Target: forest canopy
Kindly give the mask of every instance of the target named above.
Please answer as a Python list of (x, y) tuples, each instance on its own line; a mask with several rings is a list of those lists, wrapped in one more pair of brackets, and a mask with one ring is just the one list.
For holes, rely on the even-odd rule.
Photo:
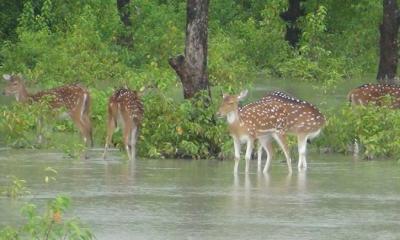
[[(181, 51), (184, 47), (185, 1), (150, 1), (146, 0), (132, 1), (127, 7), (130, 14), (131, 25), (127, 28), (119, 17), (116, 0), (69, 1), (51, 0), (30, 0), (26, 1), (3, 1), (1, 8), (1, 72), (21, 72), (29, 79), (40, 80), (40, 84), (49, 85), (79, 80), (93, 86), (104, 83), (127, 84), (137, 87), (147, 82), (155, 81), (161, 88), (176, 84), (176, 76), (168, 66), (167, 59)], [(378, 26), (382, 15), (382, 5), (380, 1), (311, 0), (300, 2), (304, 14), (294, 23), (301, 31), (298, 47), (294, 49), (285, 39), (286, 23), (280, 16), (287, 8), (288, 0), (260, 1), (238, 1), (223, 0), (209, 2), (209, 75), (213, 85), (237, 85), (252, 72), (263, 71), (271, 75), (302, 81), (308, 80), (324, 84), (328, 84), (360, 74), (375, 73), (377, 67), (379, 34)], [(127, 31), (131, 33), (133, 46), (129, 48), (120, 43), (121, 36), (126, 35)]]

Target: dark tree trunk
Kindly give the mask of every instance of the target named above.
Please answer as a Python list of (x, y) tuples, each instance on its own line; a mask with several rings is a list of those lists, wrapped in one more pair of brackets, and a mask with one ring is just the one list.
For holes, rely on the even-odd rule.
[(280, 15), (283, 20), (287, 23), (286, 26), (286, 30), (285, 39), (289, 42), (291, 46), (296, 47), (299, 41), (301, 33), (301, 30), (297, 27), (296, 23), (299, 17), (304, 15), (304, 10), (301, 6), (300, 2), (304, 0), (288, 0), (288, 7), (287, 11), (281, 13)]
[(382, 83), (394, 83), (395, 77), (397, 71), (398, 55), (398, 42), (397, 37), (399, 28), (398, 11), (398, 6), (396, 0), (383, 0), (383, 18), (382, 22), (379, 27), (380, 33), (380, 58), (377, 77), (377, 80)]
[(176, 72), (182, 82), (184, 98), (189, 99), (195, 96), (195, 94), (202, 90), (209, 90), (209, 86), (207, 68), (208, 29), (208, 10), (209, 0), (187, 0), (187, 16), (186, 31), (185, 54), (169, 59), (169, 64)]
[(130, 11), (129, 7), (130, 3), (130, 0), (117, 0), (117, 7), (118, 11), (121, 21), (125, 27), (125, 32), (121, 34), (118, 38), (118, 43), (129, 48), (133, 48), (133, 40), (132, 29), (131, 31), (132, 24), (130, 18)]

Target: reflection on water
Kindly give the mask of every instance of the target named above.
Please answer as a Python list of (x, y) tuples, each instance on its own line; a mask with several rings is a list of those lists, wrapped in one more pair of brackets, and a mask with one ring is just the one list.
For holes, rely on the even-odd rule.
[[(98, 239), (298, 239), (400, 239), (399, 209), (400, 199), (400, 173), (399, 165), (393, 161), (352, 161), (351, 157), (319, 155), (309, 155), (310, 167), (308, 171), (295, 171), (288, 176), (285, 163), (274, 162), (268, 175), (257, 173), (256, 161), (252, 161), (250, 174), (243, 174), (243, 168), (237, 176), (232, 175), (233, 161), (144, 160), (140, 159), (136, 162), (124, 161), (117, 153), (107, 161), (100, 159), (92, 158), (87, 161), (64, 159), (57, 153), (46, 153), (22, 151), (1, 151), (0, 156), (0, 183), (4, 182), (6, 175), (14, 175), (27, 180), (34, 202), (42, 204), (59, 193), (70, 195), (73, 201), (73, 214), (78, 216), (90, 225)], [(20, 221), (18, 215), (18, 205), (5, 198), (0, 198), (0, 225)], [(44, 170), (47, 166), (51, 166), (59, 172), (55, 183), (45, 184), (43, 180)]]

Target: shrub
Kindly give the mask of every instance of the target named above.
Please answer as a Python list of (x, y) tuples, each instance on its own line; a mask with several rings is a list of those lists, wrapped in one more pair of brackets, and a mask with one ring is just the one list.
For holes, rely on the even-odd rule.
[(47, 207), (43, 213), (39, 213), (38, 208), (35, 204), (29, 203), (22, 207), (21, 211), (22, 215), (26, 217), (26, 223), (19, 227), (15, 227), (7, 226), (0, 230), (0, 240), (36, 239), (57, 240), (65, 239), (78, 240), (83, 240), (94, 239), (94, 236), (89, 229), (82, 224), (79, 219), (73, 218), (70, 219), (65, 217), (65, 212), (70, 206), (70, 198), (63, 196), (58, 196), (53, 200), (48, 202)]
[(226, 145), (228, 144), (225, 126), (216, 120), (214, 115), (216, 106), (214, 103), (205, 103), (205, 99), (201, 97), (191, 100), (186, 100), (181, 103), (177, 103), (170, 98), (159, 94), (155, 94), (144, 97), (145, 117), (142, 125), (139, 144), (139, 151), (140, 155), (150, 157), (170, 157), (193, 158), (211, 158), (217, 156), (217, 154), (226, 149)]
[(354, 143), (356, 138), (363, 148), (363, 154), (369, 157), (391, 157), (400, 155), (400, 142), (397, 137), (400, 133), (400, 112), (386, 107), (378, 107), (374, 106), (362, 107), (349, 107), (345, 106), (339, 110), (331, 111), (327, 114), (328, 123), (323, 132), (323, 136), (317, 140), (319, 146), (327, 147), (334, 151), (345, 153), (349, 151), (349, 145)]

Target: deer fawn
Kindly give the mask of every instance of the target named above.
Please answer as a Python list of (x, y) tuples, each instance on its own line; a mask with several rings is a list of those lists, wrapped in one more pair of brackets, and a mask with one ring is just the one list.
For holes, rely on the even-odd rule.
[(347, 97), (351, 104), (352, 105), (367, 105), (370, 103), (380, 106), (385, 105), (384, 95), (385, 96), (387, 95), (393, 98), (389, 106), (393, 108), (400, 108), (400, 86), (381, 84), (365, 84), (361, 86), (353, 89), (349, 93)]
[[(31, 94), (27, 92), (25, 85), (20, 75), (14, 75), (4, 74), (3, 77), (8, 83), (4, 91), (4, 95), (15, 95), (17, 102), (27, 103), (31, 104), (37, 102), (48, 100), (49, 107), (53, 110), (64, 108), (66, 109), (67, 113), (78, 128), (79, 129), (84, 141), (87, 146), (93, 146), (91, 121), (89, 116), (90, 104), (90, 96), (88, 90), (78, 84), (68, 85), (63, 86), (47, 90), (41, 91), (35, 94)], [(37, 140), (41, 141), (42, 137), (40, 132)], [(41, 119), (39, 119), (38, 125), (41, 125)]]
[(255, 102), (239, 107), (238, 104), (247, 94), (247, 89), (238, 95), (224, 95), (221, 105), (218, 111), (218, 115), (227, 117), (230, 133), (234, 141), (235, 159), (234, 173), (236, 174), (238, 170), (238, 165), (240, 158), (240, 148), (241, 142), (247, 142), (247, 148), (245, 157), (246, 163), (246, 173), (249, 169), (249, 163), (255, 139), (258, 140), (267, 153), (267, 161), (263, 171), (265, 174), (268, 170), (272, 156), (271, 138), (274, 138), (282, 149), (285, 155), (288, 167), (289, 173), (292, 172), (290, 155), (286, 140), (286, 133), (290, 133), (296, 135), (298, 139), (299, 159), (298, 168), (307, 167), (306, 158), (306, 148), (307, 140), (318, 135), (325, 122), (324, 116), (313, 106), (303, 101), (297, 100), (279, 92), (269, 95)]
[(103, 157), (105, 160), (108, 147), (111, 141), (113, 133), (117, 125), (118, 120), (123, 126), (123, 138), (126, 151), (128, 155), (129, 160), (135, 159), (136, 155), (136, 142), (137, 142), (139, 126), (140, 126), (144, 111), (143, 106), (138, 93), (127, 88), (122, 88), (114, 92), (115, 93), (109, 98), (108, 107), (108, 111), (107, 134), (104, 152)]

